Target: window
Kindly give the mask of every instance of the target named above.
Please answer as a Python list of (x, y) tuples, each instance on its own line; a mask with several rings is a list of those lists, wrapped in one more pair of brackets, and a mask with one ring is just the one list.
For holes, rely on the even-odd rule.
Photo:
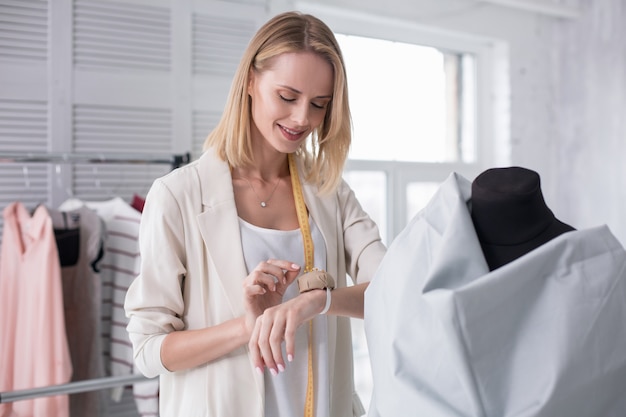
[(341, 15), (315, 10), (316, 14), (329, 23), (335, 32), (346, 62), (353, 127), (353, 139), (345, 175), (366, 210), (378, 223), (385, 243), (389, 244), (415, 214), (425, 205), (441, 183), (454, 171), (470, 179), (491, 164), (492, 134), (489, 101), (490, 88), (485, 88), (491, 77), (490, 62), (493, 44), (487, 41), (440, 33), (405, 22), (387, 22), (383, 18)]
[(344, 54), (349, 80), (349, 92), (353, 118), (354, 138), (350, 156), (354, 159), (375, 160), (390, 160), (420, 162), (475, 162), (475, 101), (474, 86), (475, 60), (472, 54), (443, 51), (433, 47), (357, 36), (336, 34)]
[(477, 160), (476, 129), (476, 59), (474, 54), (412, 43), (337, 33), (336, 35), (342, 49), (347, 69), (354, 135), (346, 177), (366, 209), (380, 226), (386, 242), (390, 242), (406, 224), (428, 201), (445, 175), (433, 178), (427, 174), (434, 166), (451, 171), (457, 166), (475, 164)]

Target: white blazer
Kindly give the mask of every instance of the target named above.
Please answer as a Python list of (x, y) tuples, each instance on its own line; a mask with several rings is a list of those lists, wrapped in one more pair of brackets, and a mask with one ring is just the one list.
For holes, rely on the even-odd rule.
[(393, 242), (365, 294), (365, 325), (374, 383), (373, 395), (369, 412), (370, 417), (422, 416), (433, 417), (552, 417), (559, 416), (592, 417), (626, 417), (626, 254), (624, 249), (605, 226), (563, 234), (510, 263), (490, 272), (481, 250), (468, 209), (471, 184), (465, 179), (453, 173), (444, 183), (430, 202)]
[[(197, 329), (215, 325), (244, 314), (242, 282), (247, 275), (242, 249), (231, 175), (228, 165), (217, 157), (213, 150), (208, 150), (199, 159), (156, 180), (147, 195), (140, 228), (141, 272), (127, 292), (125, 308), (130, 321), (127, 328), (132, 342), (137, 368), (148, 377), (160, 375), (160, 413), (162, 417), (264, 416), (264, 382), (254, 369), (249, 359), (247, 345), (220, 359), (192, 369), (171, 373), (161, 364), (160, 353), (162, 341), (169, 332), (186, 329)], [(304, 197), (310, 214), (322, 232), (327, 250), (327, 269), (336, 279), (339, 287), (347, 286), (346, 272), (357, 282), (370, 281), (385, 252), (377, 227), (360, 206), (350, 188), (343, 181), (337, 191), (328, 197), (319, 198), (310, 184), (303, 184)], [(354, 417), (353, 404), (360, 404), (354, 390), (350, 319), (328, 316), (331, 416)]]

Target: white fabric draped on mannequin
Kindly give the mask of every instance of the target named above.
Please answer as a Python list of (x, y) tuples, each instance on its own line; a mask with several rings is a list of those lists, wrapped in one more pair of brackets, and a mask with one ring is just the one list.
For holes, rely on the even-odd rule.
[(626, 413), (626, 331), (626, 252), (606, 226), (562, 234), (521, 257), (489, 273), (469, 212), (470, 182), (457, 174), (452, 174), (440, 188), (427, 207), (418, 214), (392, 244), (365, 295), (365, 326), (372, 367), (374, 386), (369, 417), (408, 415), (435, 417), (526, 416), (623, 417)]

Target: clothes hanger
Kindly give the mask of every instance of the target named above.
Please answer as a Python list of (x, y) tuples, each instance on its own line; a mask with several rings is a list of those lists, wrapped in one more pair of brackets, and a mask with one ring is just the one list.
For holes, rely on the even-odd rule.
[[(31, 183), (30, 174), (29, 170), (28, 165), (24, 164), (23, 166), (22, 164), (22, 170), (24, 177), (24, 183), (26, 191), (31, 189)], [(29, 213), (31, 217), (32, 217), (40, 206), (44, 206), (45, 208), (45, 204), (44, 202), (40, 200), (34, 206), (31, 210), (28, 210)]]
[(64, 185), (62, 173), (62, 164), (57, 163), (54, 170), (57, 184), (57, 188), (63, 189), (67, 197), (65, 201), (62, 203), (63, 211), (68, 211), (75, 210), (83, 206), (84, 202), (79, 199), (75, 197), (73, 190), (70, 185)]

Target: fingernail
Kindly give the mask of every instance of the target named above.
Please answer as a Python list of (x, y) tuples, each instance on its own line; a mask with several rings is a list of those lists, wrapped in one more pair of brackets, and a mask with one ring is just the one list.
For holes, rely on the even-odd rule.
[(292, 263), (292, 268), (297, 269), (301, 268), (300, 267), (298, 264)]
[(293, 356), (292, 354), (288, 354), (288, 361), (291, 362), (293, 361)]
[(273, 376), (277, 376), (277, 371), (275, 369), (271, 368), (270, 371)]
[(283, 372), (285, 371), (285, 367), (281, 364), (276, 365), (278, 366), (278, 368), (279, 372)]
[(258, 374), (262, 376), (263, 375), (263, 371), (260, 367), (256, 367), (256, 370)]

